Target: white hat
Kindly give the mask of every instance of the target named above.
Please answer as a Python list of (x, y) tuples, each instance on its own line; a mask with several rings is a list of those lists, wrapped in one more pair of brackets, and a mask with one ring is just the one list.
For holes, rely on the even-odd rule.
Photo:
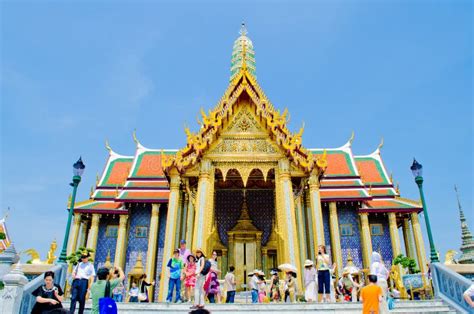
[(304, 267), (311, 266), (315, 265), (314, 264), (313, 261), (309, 260), (305, 260)]

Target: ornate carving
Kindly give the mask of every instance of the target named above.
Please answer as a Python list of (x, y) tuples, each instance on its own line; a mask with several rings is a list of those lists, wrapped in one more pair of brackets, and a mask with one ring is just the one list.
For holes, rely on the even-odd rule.
[(263, 153), (274, 154), (278, 152), (276, 148), (270, 143), (265, 139), (243, 139), (232, 138), (228, 139), (223, 139), (211, 152), (220, 154), (227, 153), (241, 153), (246, 155), (249, 153)]

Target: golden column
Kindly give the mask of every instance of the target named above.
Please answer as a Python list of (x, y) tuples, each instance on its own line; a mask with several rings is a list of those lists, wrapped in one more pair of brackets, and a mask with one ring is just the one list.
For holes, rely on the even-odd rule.
[(119, 267), (124, 268), (125, 262), (126, 248), (127, 238), (127, 229), (128, 215), (120, 215), (118, 232), (116, 244), (115, 256), (114, 261), (114, 265)]
[(171, 258), (173, 249), (176, 248), (175, 238), (178, 219), (177, 214), (179, 205), (180, 187), (180, 178), (179, 173), (175, 167), (169, 171), (170, 179), (170, 191), (166, 224), (165, 239), (165, 243), (163, 251), (163, 258), (160, 282), (160, 291), (159, 300), (164, 302), (166, 298), (168, 290), (168, 273), (167, 264), (169, 259)]
[(306, 259), (308, 254), (307, 253), (308, 246), (305, 235), (305, 227), (304, 218), (301, 199), (303, 195), (301, 195), (295, 199), (295, 210), (298, 232), (298, 240), (300, 255), (300, 261), (302, 262)]
[(370, 267), (372, 248), (370, 229), (368, 218), (368, 213), (359, 213), (359, 215), (361, 223), (361, 235), (362, 249), (362, 253), (364, 268), (365, 268), (369, 269)]
[(401, 244), (399, 234), (396, 217), (396, 213), (391, 212), (389, 214), (388, 212), (389, 225), (390, 235), (392, 247), (393, 258), (397, 257), (401, 252)]
[(192, 249), (200, 248), (203, 250), (205, 255), (209, 254), (207, 246), (208, 226), (212, 223), (209, 218), (212, 214), (207, 211), (208, 203), (212, 200), (208, 200), (209, 192), (211, 189), (211, 182), (210, 178), (211, 174), (211, 161), (206, 159), (201, 159), (200, 170), (198, 183), (198, 187), (195, 212), (195, 218), (193, 240)]
[(268, 249), (266, 248), (262, 248), (262, 270), (266, 275), (268, 272)]
[[(156, 255), (158, 240), (159, 216), (160, 204), (153, 203), (152, 206), (150, 225), (149, 230), (148, 247), (146, 259), (146, 274), (149, 281), (153, 281), (155, 277), (155, 271)], [(149, 300), (152, 300), (152, 296), (154, 292), (154, 286), (151, 286), (148, 292)]]
[(319, 186), (320, 185), (317, 171), (314, 169), (310, 176), (308, 181), (310, 190), (309, 194), (310, 196), (311, 211), (312, 213), (311, 217), (312, 221), (312, 229), (313, 237), (316, 242), (314, 247), (318, 247), (320, 245), (325, 245), (324, 233), (323, 220), (320, 197)]
[[(282, 199), (279, 208), (277, 208), (278, 213), (277, 214), (284, 223), (280, 224), (280, 231), (284, 240), (285, 238), (284, 249), (284, 253), (283, 257), (286, 258), (289, 263), (293, 265), (299, 270), (301, 270), (301, 264), (297, 232), (298, 232), (296, 224), (294, 195), (292, 185), (289, 169), (290, 165), (288, 159), (279, 160), (278, 170), (279, 184), (281, 185)], [(298, 276), (299, 280), (299, 286), (302, 286), (301, 276)]]
[(331, 241), (331, 247), (333, 262), (337, 265), (336, 271), (336, 275), (338, 279), (342, 273), (342, 255), (340, 238), (339, 225), (337, 211), (337, 207), (336, 202), (329, 202), (329, 222)]
[(96, 250), (98, 237), (99, 225), (101, 215), (99, 214), (92, 214), (92, 220), (87, 241), (87, 248), (92, 249), (94, 250), (94, 253), (91, 254), (93, 259), (95, 256), (95, 250)]
[(192, 195), (187, 195), (188, 199), (188, 213), (186, 225), (186, 238), (187, 246), (190, 250), (195, 248), (191, 247), (193, 242), (194, 222), (195, 214), (194, 209), (194, 205)]
[(88, 222), (84, 220), (83, 220), (81, 224), (81, 232), (79, 244), (79, 247), (84, 247), (86, 246), (87, 238), (88, 226)]
[(404, 219), (403, 217), (403, 222), (402, 227), (404, 240), (405, 248), (407, 257), (413, 258), (417, 260), (416, 255), (414, 252), (413, 240), (413, 236), (411, 228), (409, 222), (409, 218), (405, 217)]
[(67, 249), (68, 255), (75, 251), (76, 251), (80, 228), (81, 226), (81, 214), (77, 213), (74, 216), (74, 220), (71, 234), (70, 239), (68, 243), (68, 247)]
[[(422, 273), (422, 274), (426, 273), (427, 269), (426, 255), (423, 238), (420, 224), (418, 218), (418, 213), (414, 212), (411, 215), (412, 226), (414, 235), (415, 246), (418, 259), (418, 264), (419, 268)], [(425, 278), (425, 276), (422, 277)]]
[(315, 234), (313, 223), (313, 214), (312, 210), (311, 205), (310, 193), (306, 191), (304, 194), (304, 198), (305, 204), (304, 209), (306, 214), (307, 220), (307, 226), (308, 230), (307, 232), (308, 238), (309, 254), (310, 254), (309, 259), (313, 260), (313, 262), (316, 258), (316, 253), (317, 249), (316, 249), (314, 236)]

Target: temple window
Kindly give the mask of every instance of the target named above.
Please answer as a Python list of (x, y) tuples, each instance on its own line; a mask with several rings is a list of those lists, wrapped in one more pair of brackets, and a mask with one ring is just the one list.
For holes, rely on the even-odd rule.
[(383, 228), (382, 224), (370, 224), (370, 229), (372, 237), (373, 236), (379, 236), (383, 235)]
[(353, 234), (352, 224), (341, 224), (340, 227), (340, 232), (341, 236), (352, 236)]
[(118, 225), (108, 225), (106, 229), (106, 237), (109, 238), (117, 238), (118, 234)]
[(135, 237), (138, 238), (146, 238), (148, 235), (148, 227), (144, 226), (137, 226), (135, 230)]

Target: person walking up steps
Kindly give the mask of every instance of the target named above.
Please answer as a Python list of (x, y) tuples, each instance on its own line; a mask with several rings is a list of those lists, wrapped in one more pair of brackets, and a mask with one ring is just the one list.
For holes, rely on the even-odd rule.
[(79, 302), (79, 314), (83, 314), (85, 306), (86, 296), (89, 290), (89, 288), (96, 274), (95, 272), (94, 265), (89, 261), (90, 253), (87, 251), (83, 251), (81, 257), (81, 262), (78, 263), (74, 269), (72, 275), (73, 280), (71, 290), (71, 297), (70, 312), (75, 314), (76, 303)]
[(234, 273), (233, 273), (235, 269), (233, 265), (229, 267), (229, 272), (226, 274), (224, 284), (225, 290), (227, 291), (226, 302), (227, 303), (234, 303), (234, 301), (236, 290), (236, 282)]
[(379, 314), (379, 307), (382, 300), (383, 295), (382, 288), (374, 284), (377, 282), (377, 275), (368, 275), (369, 284), (361, 290), (360, 299), (363, 304), (363, 314)]

